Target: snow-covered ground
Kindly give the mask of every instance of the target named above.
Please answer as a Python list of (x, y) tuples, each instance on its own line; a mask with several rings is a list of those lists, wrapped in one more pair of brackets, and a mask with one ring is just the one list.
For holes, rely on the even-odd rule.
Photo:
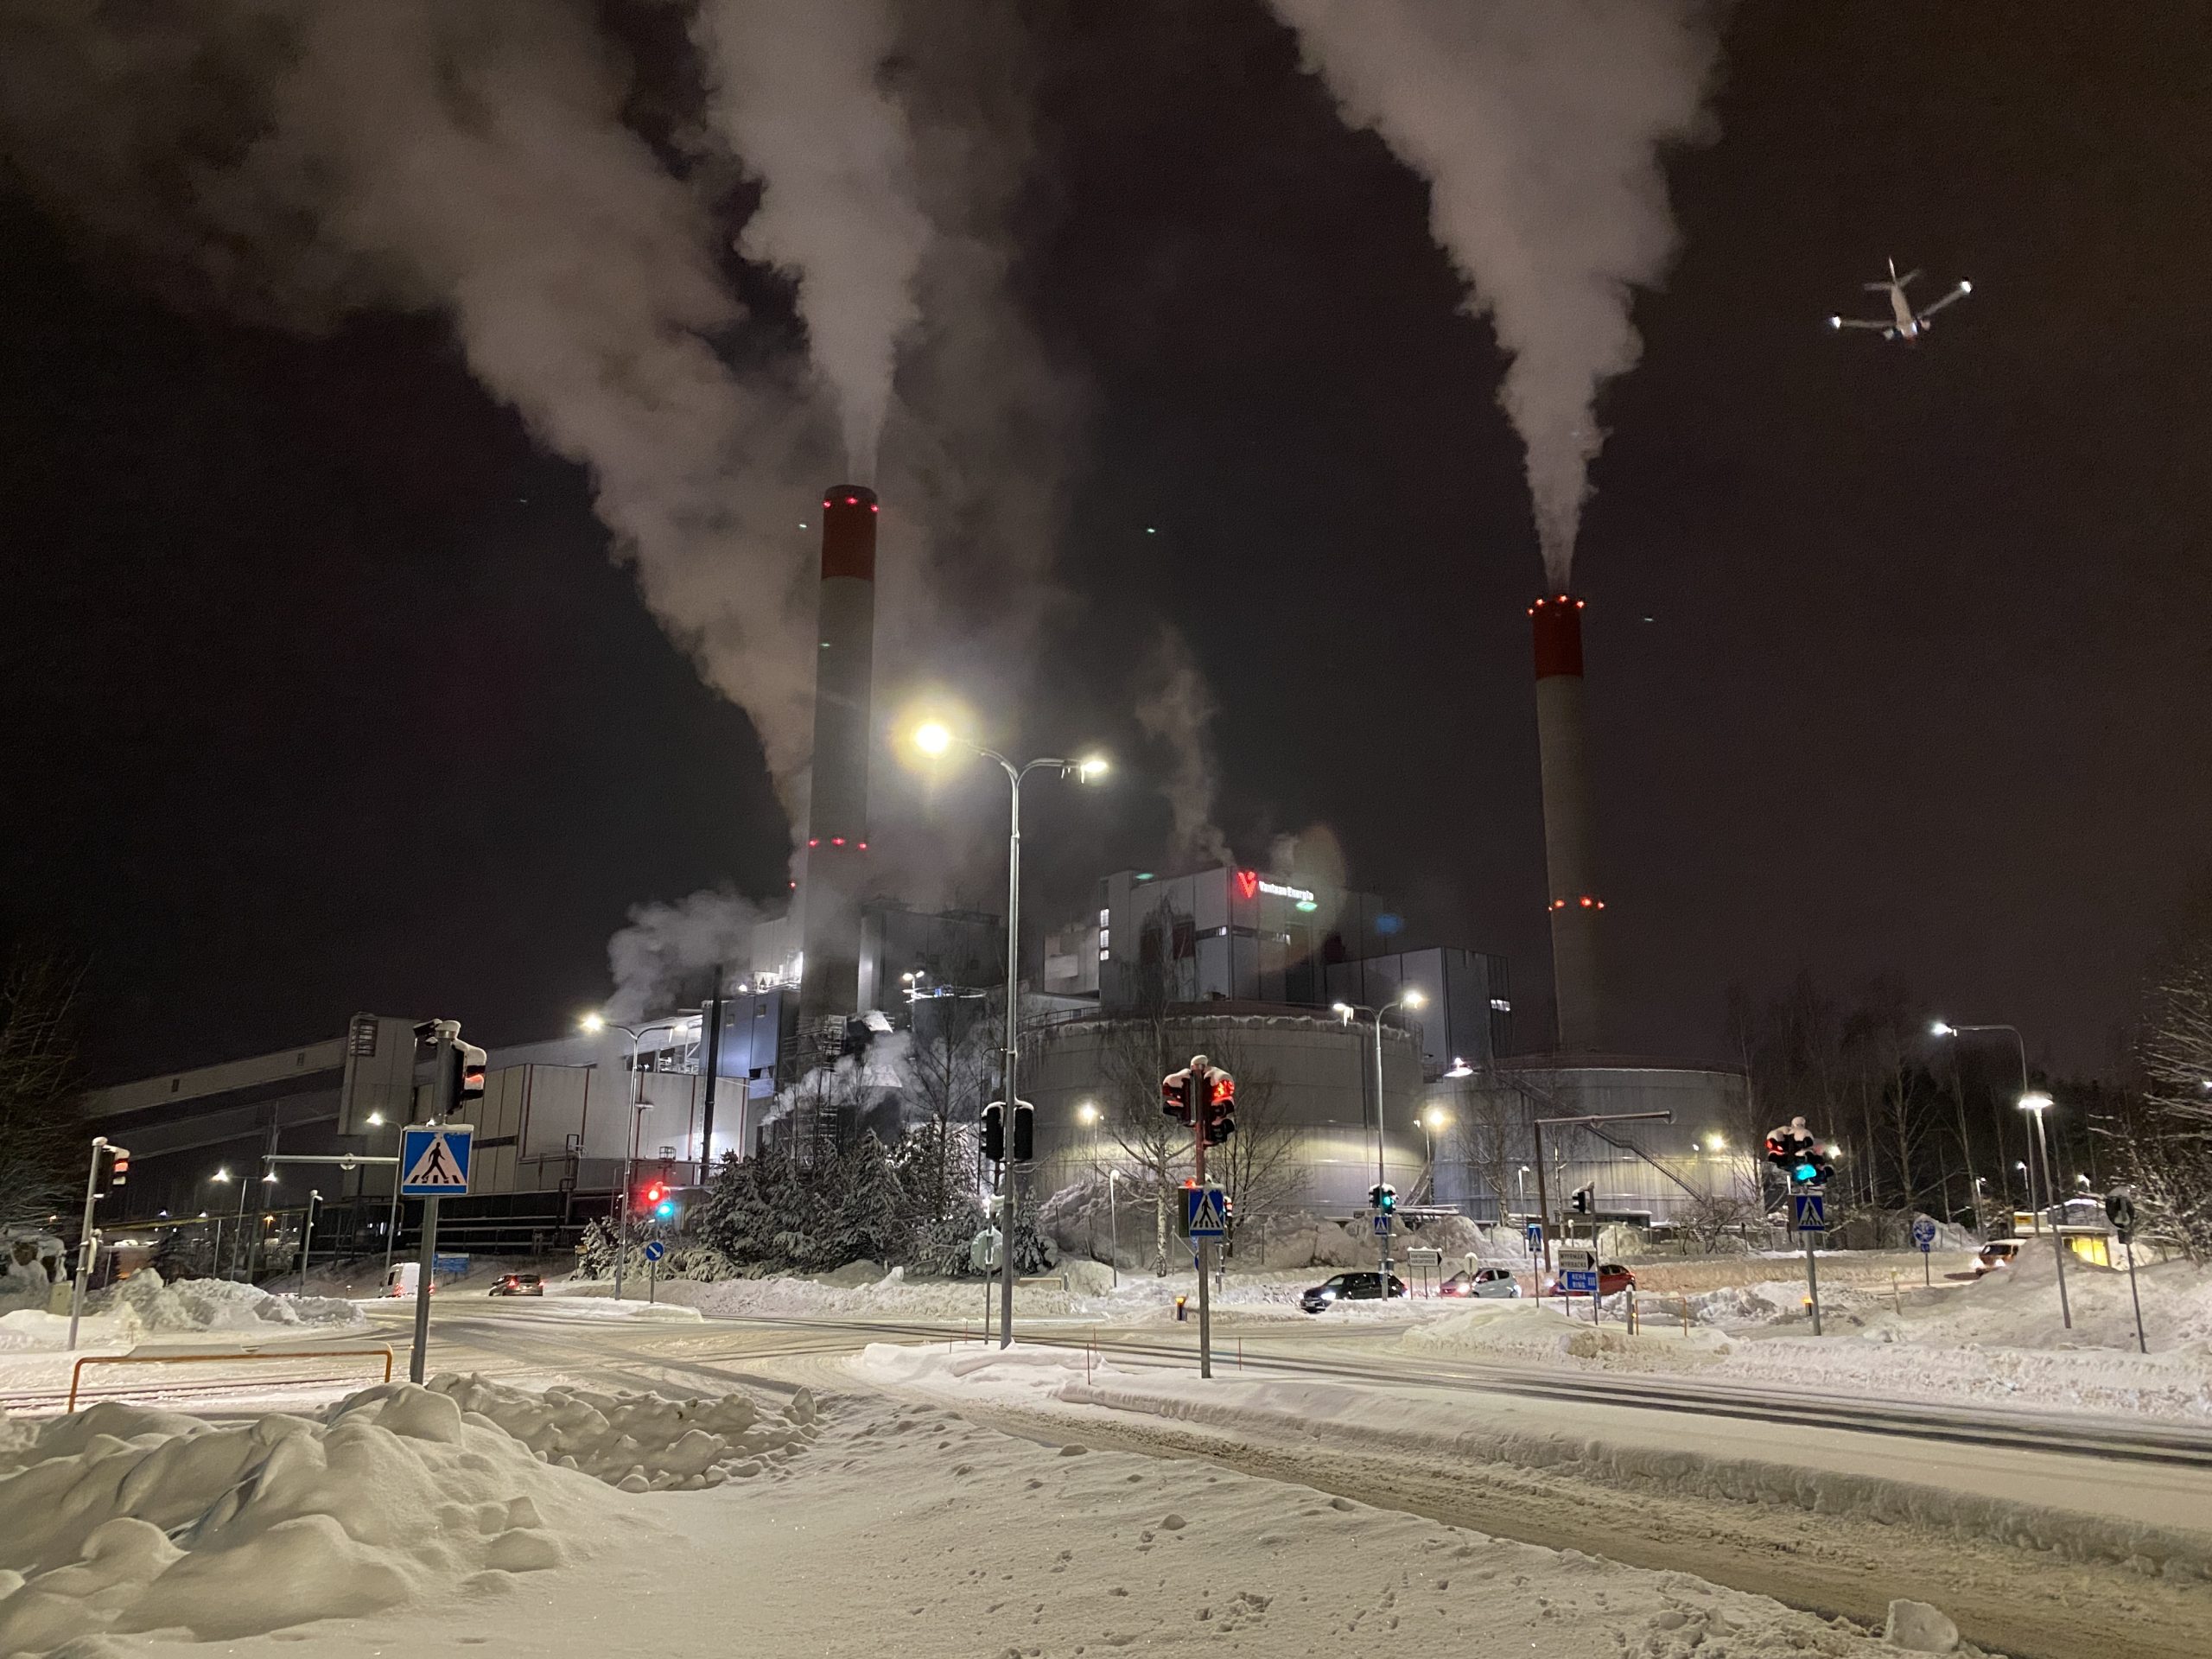
[[(0, 1513), (29, 1518), (0, 1532), (0, 1652), (117, 1656), (219, 1639), (233, 1655), (277, 1654), (274, 1641), (307, 1639), (318, 1656), (455, 1650), (480, 1644), (506, 1656), (760, 1651), (830, 1656), (1060, 1655), (1205, 1645), (1208, 1652), (1298, 1659), (1389, 1650), (1746, 1659), (1896, 1654), (1877, 1632), (1671, 1573), (1519, 1543), (1198, 1464), (1038, 1444), (980, 1427), (938, 1406), (841, 1398), (817, 1421), (804, 1395), (778, 1413), (741, 1400), (696, 1403), (518, 1391), (457, 1379), (366, 1390), (317, 1419), (277, 1416), (225, 1428), (111, 1405), (0, 1440)], [(674, 1490), (636, 1491), (651, 1461), (686, 1471)], [(1942, 1620), (1902, 1609), (1900, 1618), (1945, 1634)]]
[(1859, 1396), (1979, 1402), (2212, 1421), (2212, 1277), (2179, 1261), (2142, 1270), (2139, 1277), (2151, 1354), (2138, 1354), (2126, 1274), (2087, 1268), (2069, 1272), (2074, 1329), (2062, 1325), (2052, 1255), (2031, 1246), (2018, 1264), (1974, 1283), (1906, 1287), (1823, 1286), (1824, 1335), (1815, 1338), (1802, 1304), (1802, 1279), (1713, 1291), (1688, 1298), (1691, 1324), (1686, 1332), (1663, 1301), (1644, 1299), (1642, 1330), (1632, 1336), (1618, 1317), (1593, 1325), (1584, 1310), (1569, 1318), (1556, 1303), (1503, 1303), (1476, 1306), (1408, 1329), (1397, 1344), (1405, 1353), (1627, 1372), (1688, 1372)]

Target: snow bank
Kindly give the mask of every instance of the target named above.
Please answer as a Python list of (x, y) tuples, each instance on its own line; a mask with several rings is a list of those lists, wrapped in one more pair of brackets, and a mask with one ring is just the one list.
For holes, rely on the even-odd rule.
[(469, 1424), (453, 1399), (397, 1383), (352, 1396), (322, 1421), (272, 1414), (244, 1427), (211, 1427), (196, 1421), (109, 1402), (48, 1423), (7, 1446), (0, 1508), (10, 1519), (0, 1544), (0, 1653), (42, 1653), (94, 1632), (183, 1628), (202, 1640), (233, 1639), (311, 1620), (372, 1612), (462, 1584), (474, 1589), (561, 1564), (569, 1554), (547, 1521), (582, 1504), (520, 1442), (486, 1424)]
[(1626, 1372), (1702, 1371), (1732, 1380), (1778, 1383), (1827, 1393), (1917, 1401), (1978, 1402), (2212, 1422), (2212, 1278), (2181, 1262), (2141, 1272), (2146, 1331), (2156, 1331), (2154, 1352), (2137, 1354), (2125, 1274), (2097, 1268), (2069, 1269), (2075, 1329), (2061, 1325), (2051, 1253), (2031, 1248), (2024, 1264), (1969, 1284), (1905, 1288), (1822, 1286), (1825, 1335), (1812, 1337), (1801, 1281), (1783, 1280), (1688, 1295), (1693, 1329), (1681, 1331), (1676, 1299), (1643, 1298), (1643, 1329), (1632, 1337), (1621, 1322), (1592, 1326), (1583, 1314), (1569, 1320), (1555, 1303), (1492, 1304), (1415, 1325), (1399, 1339), (1402, 1351)]
[[(144, 1269), (95, 1299), (80, 1325), (80, 1348), (124, 1347), (144, 1338), (231, 1331), (271, 1334), (270, 1327), (313, 1327), (320, 1332), (366, 1328), (366, 1317), (353, 1303), (334, 1298), (275, 1296), (253, 1286), (220, 1280), (190, 1280), (165, 1283), (156, 1271)], [(22, 1309), (0, 1316), (0, 1353), (61, 1350), (67, 1345), (69, 1321), (66, 1316)]]
[(521, 1575), (562, 1566), (613, 1529), (636, 1528), (620, 1493), (694, 1489), (779, 1468), (815, 1435), (816, 1407), (804, 1389), (779, 1412), (738, 1395), (697, 1402), (557, 1389), (538, 1396), (473, 1376), (443, 1376), (427, 1388), (390, 1382), (351, 1395), (319, 1418), (272, 1414), (237, 1427), (111, 1402), (34, 1425), (0, 1417), (0, 1655), (43, 1654), (95, 1633), (181, 1629), (205, 1641), (230, 1639), (463, 1593), (496, 1593)]
[(648, 1393), (609, 1395), (581, 1389), (553, 1388), (537, 1395), (472, 1376), (435, 1377), (429, 1388), (455, 1401), (465, 1414), (495, 1426), (548, 1462), (592, 1476), (626, 1491), (695, 1490), (779, 1468), (811, 1437), (817, 1414), (811, 1395), (801, 1389), (783, 1412), (772, 1414), (746, 1395), (733, 1393), (717, 1399), (675, 1401)]

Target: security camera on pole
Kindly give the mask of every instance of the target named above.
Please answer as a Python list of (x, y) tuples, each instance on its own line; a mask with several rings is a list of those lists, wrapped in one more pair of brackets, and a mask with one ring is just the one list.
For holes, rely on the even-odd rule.
[(1764, 1140), (1764, 1151), (1769, 1161), (1783, 1170), (1788, 1182), (1793, 1227), (1803, 1239), (1813, 1333), (1821, 1335), (1815, 1239), (1827, 1230), (1826, 1189), (1834, 1174), (1832, 1165), (1807, 1128), (1804, 1117), (1796, 1116), (1787, 1124), (1773, 1129)]
[(1188, 1066), (1163, 1078), (1163, 1112), (1192, 1128), (1193, 1135), (1194, 1179), (1185, 1188), (1185, 1217), (1186, 1235), (1195, 1248), (1198, 1285), (1201, 1377), (1211, 1377), (1210, 1299), (1213, 1247), (1226, 1234), (1227, 1213), (1223, 1191), (1205, 1179), (1206, 1147), (1225, 1142), (1234, 1133), (1235, 1078), (1226, 1071), (1211, 1065), (1207, 1056), (1194, 1055)]

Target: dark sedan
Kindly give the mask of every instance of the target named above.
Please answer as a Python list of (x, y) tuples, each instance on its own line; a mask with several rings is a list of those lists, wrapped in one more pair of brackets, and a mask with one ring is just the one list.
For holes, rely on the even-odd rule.
[[(1380, 1272), (1348, 1272), (1338, 1274), (1323, 1283), (1303, 1291), (1299, 1302), (1303, 1311), (1312, 1313), (1323, 1313), (1339, 1301), (1386, 1300)], [(1388, 1280), (1387, 1298), (1400, 1299), (1408, 1295), (1404, 1282), (1394, 1275)]]

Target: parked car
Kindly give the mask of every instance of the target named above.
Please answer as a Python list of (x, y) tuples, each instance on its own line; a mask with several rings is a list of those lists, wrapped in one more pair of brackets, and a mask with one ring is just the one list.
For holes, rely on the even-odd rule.
[[(411, 1296), (416, 1293), (420, 1281), (420, 1262), (408, 1262), (394, 1264), (387, 1269), (380, 1293), (383, 1296), (394, 1298)], [(438, 1287), (435, 1276), (429, 1287), (434, 1294)]]
[(2011, 1267), (2018, 1257), (2021, 1246), (2018, 1239), (1989, 1241), (1977, 1255), (1974, 1269), (1977, 1277), (1993, 1270)]
[[(1350, 1272), (1338, 1274), (1323, 1283), (1305, 1290), (1300, 1296), (1300, 1308), (1310, 1313), (1322, 1313), (1340, 1300), (1386, 1300), (1380, 1272)], [(1388, 1299), (1404, 1298), (1407, 1294), (1407, 1286), (1394, 1274), (1389, 1279)]]
[(1457, 1272), (1440, 1286), (1438, 1294), (1443, 1297), (1492, 1299), (1517, 1299), (1523, 1295), (1515, 1274), (1506, 1268), (1487, 1267), (1471, 1272)]
[[(1623, 1264), (1599, 1264), (1599, 1292), (1601, 1296), (1611, 1296), (1635, 1287), (1636, 1280), (1632, 1272)], [(1547, 1295), (1560, 1296), (1567, 1294), (1560, 1281), (1555, 1278), (1547, 1291)]]
[(534, 1273), (510, 1273), (504, 1275), (490, 1287), (488, 1294), (493, 1296), (511, 1296), (517, 1295), (542, 1296), (544, 1291), (541, 1275)]

